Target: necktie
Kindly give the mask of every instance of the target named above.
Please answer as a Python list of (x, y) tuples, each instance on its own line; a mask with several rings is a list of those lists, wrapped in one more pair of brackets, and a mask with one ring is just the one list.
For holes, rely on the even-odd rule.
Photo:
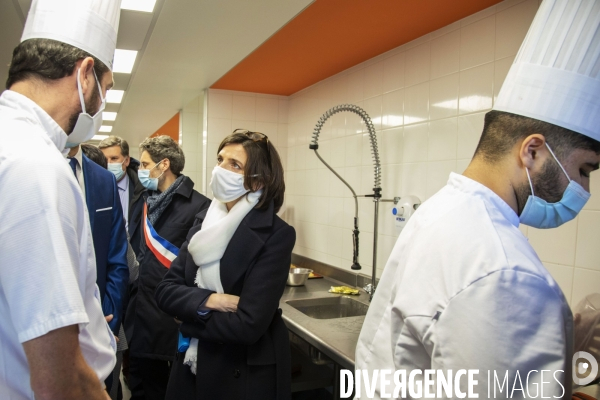
[(76, 179), (78, 181), (76, 170), (78, 164), (77, 159), (73, 157), (74, 158), (69, 158), (69, 163)]

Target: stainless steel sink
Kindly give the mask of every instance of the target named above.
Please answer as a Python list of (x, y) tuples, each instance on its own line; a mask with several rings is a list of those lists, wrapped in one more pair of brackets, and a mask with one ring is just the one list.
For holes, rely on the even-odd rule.
[(317, 319), (329, 319), (342, 318), (366, 315), (369, 306), (348, 296), (339, 296), (294, 300), (289, 300), (286, 303), (309, 317)]

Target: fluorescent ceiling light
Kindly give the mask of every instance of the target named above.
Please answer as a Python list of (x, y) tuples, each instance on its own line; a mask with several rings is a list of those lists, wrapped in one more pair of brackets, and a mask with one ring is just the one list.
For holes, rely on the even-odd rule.
[(111, 132), (112, 130), (112, 126), (102, 125), (99, 130), (99, 132)]
[(104, 121), (115, 121), (117, 116), (117, 112), (103, 112), (103, 114), (102, 116)]
[(110, 136), (106, 135), (94, 135), (91, 140), (94, 140), (101, 141), (108, 138)]
[(138, 52), (133, 50), (128, 50), (116, 49), (114, 54), (113, 69), (113, 73), (131, 73), (135, 62), (136, 58)]
[(146, 12), (153, 12), (154, 7), (157, 0), (122, 0), (121, 9), (125, 9), (130, 10)]
[(107, 103), (121, 103), (124, 92), (123, 90), (116, 90), (112, 89), (107, 91), (106, 99)]

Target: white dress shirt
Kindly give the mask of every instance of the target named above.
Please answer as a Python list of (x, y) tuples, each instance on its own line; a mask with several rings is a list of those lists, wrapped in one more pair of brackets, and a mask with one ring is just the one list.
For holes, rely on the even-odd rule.
[(0, 399), (22, 400), (35, 398), (30, 383), (29, 367), (22, 343), (40, 337), (53, 330), (72, 325), (79, 325), (79, 342), (83, 356), (102, 382), (108, 377), (115, 365), (116, 343), (103, 315), (96, 279), (96, 268), (93, 244), (86, 205), (79, 185), (61, 153), (68, 137), (51, 117), (31, 100), (13, 91), (5, 90), (0, 97), (0, 211), (2, 222), (0, 226), (0, 359)]
[[(84, 201), (86, 198), (86, 194), (85, 187), (84, 176), (82, 168), (82, 151), (81, 146), (78, 146), (78, 150), (77, 153), (73, 156), (77, 161), (76, 172), (76, 177), (83, 195)], [(70, 160), (71, 159), (67, 157), (67, 164)]]
[(118, 189), (120, 200), (122, 206), (124, 221), (125, 219), (126, 230), (128, 233), (128, 222), (129, 200), (129, 177), (126, 172), (122, 179), (117, 182)]
[[(544, 267), (535, 252), (519, 229), (519, 217), (503, 200), (488, 188), (462, 175), (451, 174), (447, 185), (422, 205), (409, 221), (400, 236), (386, 265), (363, 325), (356, 351), (356, 368), (371, 372), (376, 369), (405, 370), (407, 378), (411, 371), (430, 369), (441, 370), (478, 369), (476, 391), (480, 398), (488, 398), (487, 371), (497, 371), (501, 381), (508, 370), (511, 390), (518, 370), (524, 387), (529, 370), (566, 371), (557, 375), (570, 399), (572, 326), (572, 315), (563, 293)], [(545, 374), (544, 396), (560, 396), (563, 390), (550, 373)], [(534, 394), (541, 377), (535, 373), (528, 380), (530, 393)], [(378, 383), (374, 399), (381, 398), (381, 389)], [(461, 381), (462, 392), (466, 392), (466, 378)], [(522, 392), (517, 391), (514, 397), (521, 398)], [(494, 398), (508, 398), (505, 393)], [(361, 398), (366, 398), (364, 389)]]

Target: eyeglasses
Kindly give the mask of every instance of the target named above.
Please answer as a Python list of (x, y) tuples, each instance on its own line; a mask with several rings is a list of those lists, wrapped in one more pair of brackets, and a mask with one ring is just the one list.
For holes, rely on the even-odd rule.
[(243, 134), (250, 138), (251, 139), (256, 142), (263, 140), (265, 140), (268, 145), (269, 141), (268, 136), (264, 134), (259, 132), (255, 132), (244, 129), (236, 129), (232, 132), (235, 134)]
[(267, 152), (270, 160), (270, 156), (269, 141), (268, 136), (264, 134), (259, 132), (255, 132), (244, 129), (236, 129), (232, 132), (235, 134), (243, 134), (255, 142), (265, 141)]

